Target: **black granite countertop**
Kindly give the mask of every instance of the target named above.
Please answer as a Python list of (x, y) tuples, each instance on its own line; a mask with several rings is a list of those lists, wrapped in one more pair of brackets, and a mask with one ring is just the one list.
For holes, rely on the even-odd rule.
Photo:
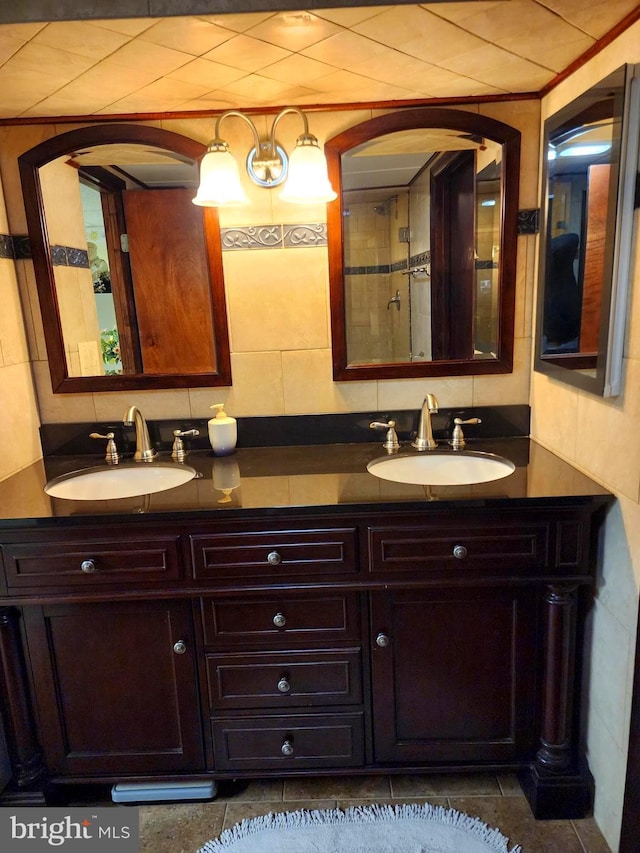
[[(47, 480), (73, 470), (103, 464), (102, 455), (51, 455), (0, 483), (0, 528), (54, 526), (59, 518), (73, 524), (118, 524), (126, 516), (139, 521), (141, 515), (169, 520), (201, 520), (226, 514), (239, 518), (268, 514), (351, 513), (370, 511), (403, 511), (445, 508), (462, 505), (507, 507), (585, 503), (606, 503), (614, 498), (609, 491), (527, 437), (469, 440), (467, 449), (495, 453), (510, 459), (517, 466), (512, 474), (498, 481), (462, 486), (431, 486), (409, 485), (381, 480), (367, 471), (368, 461), (387, 454), (380, 442), (241, 448), (229, 457), (216, 458), (210, 450), (196, 450), (188, 454), (187, 463), (197, 470), (197, 477), (182, 486), (149, 495), (123, 499), (80, 501), (51, 498), (43, 492)], [(403, 443), (400, 453), (414, 452), (408, 443)], [(455, 454), (444, 442), (439, 449)], [(168, 452), (158, 457), (170, 462)]]

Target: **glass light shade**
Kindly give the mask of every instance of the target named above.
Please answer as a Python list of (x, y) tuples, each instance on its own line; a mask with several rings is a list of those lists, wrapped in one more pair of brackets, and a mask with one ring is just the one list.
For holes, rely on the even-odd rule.
[(200, 206), (217, 207), (223, 205), (238, 205), (247, 204), (249, 201), (242, 187), (237, 163), (227, 148), (210, 148), (201, 160), (200, 171), (200, 184), (193, 203)]
[(283, 201), (298, 203), (326, 202), (334, 200), (337, 196), (330, 183), (328, 176), (326, 158), (316, 142), (310, 143), (307, 138), (301, 137), (289, 158), (288, 176), (284, 187), (279, 196)]

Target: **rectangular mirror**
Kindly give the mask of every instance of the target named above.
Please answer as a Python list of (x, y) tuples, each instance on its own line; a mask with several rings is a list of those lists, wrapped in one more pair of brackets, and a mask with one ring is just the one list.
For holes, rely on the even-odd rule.
[(543, 149), (543, 214), (541, 226), (535, 369), (561, 381), (602, 396), (616, 396), (620, 391), (628, 283), (630, 270), (640, 125), (640, 83), (636, 66), (622, 66), (545, 121)]

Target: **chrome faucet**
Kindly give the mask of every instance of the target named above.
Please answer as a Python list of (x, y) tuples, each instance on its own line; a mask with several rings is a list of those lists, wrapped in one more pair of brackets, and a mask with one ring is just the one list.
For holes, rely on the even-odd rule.
[(144, 417), (137, 406), (133, 405), (126, 410), (123, 416), (123, 424), (129, 426), (134, 424), (136, 433), (136, 449), (133, 457), (135, 461), (151, 462), (157, 455), (157, 451), (152, 447), (146, 421)]
[(433, 394), (427, 394), (423, 402), (420, 414), (418, 429), (416, 437), (412, 443), (413, 447), (420, 451), (437, 448), (437, 443), (433, 437), (431, 418), (431, 413), (438, 413), (438, 402), (436, 398)]

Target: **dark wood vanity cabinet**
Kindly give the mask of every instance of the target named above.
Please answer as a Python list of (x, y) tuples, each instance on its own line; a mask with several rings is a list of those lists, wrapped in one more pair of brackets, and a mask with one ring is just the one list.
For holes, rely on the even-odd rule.
[(190, 605), (185, 601), (162, 600), (56, 604), (23, 607), (27, 657), (30, 663), (38, 738), (50, 775), (82, 777), (203, 771), (204, 765), (196, 675), (195, 648)]
[[(576, 728), (579, 689), (576, 645), (583, 616), (580, 593), (591, 585), (595, 501), (578, 499), (555, 506), (426, 508), (417, 512), (395, 511), (219, 519), (111, 527), (59, 529), (29, 537), (15, 530), (5, 535), (2, 550), (8, 593), (5, 610), (20, 613), (24, 686), (6, 662), (16, 637), (3, 637), (5, 679), (33, 711), (31, 739), (23, 735), (23, 752), (42, 750), (44, 775), (54, 782), (201, 775), (229, 778), (326, 772), (425, 772), (431, 769), (515, 768), (532, 783), (528, 796), (538, 817), (570, 817), (585, 812), (587, 780), (578, 767)], [(95, 572), (81, 568), (87, 559), (95, 561)]]
[(376, 762), (488, 762), (505, 763), (526, 761), (536, 749), (535, 721), (536, 695), (538, 603), (535, 589), (502, 587), (399, 590), (371, 593), (372, 681), (374, 752)]

